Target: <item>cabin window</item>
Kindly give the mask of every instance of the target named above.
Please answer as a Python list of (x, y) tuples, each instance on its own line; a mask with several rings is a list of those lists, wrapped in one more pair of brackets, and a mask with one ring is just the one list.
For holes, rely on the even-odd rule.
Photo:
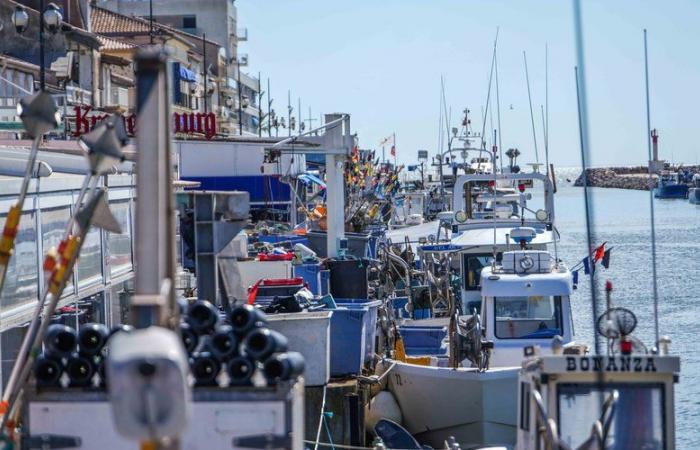
[(521, 382), (520, 397), (520, 429), (527, 431), (529, 431), (530, 409), (530, 383)]
[(515, 296), (513, 297), (495, 297), (495, 336), (500, 339), (547, 339), (559, 335), (563, 335), (561, 305), (561, 296)]
[[(481, 288), (480, 283), (482, 269), (492, 264), (493, 260), (493, 253), (485, 253), (483, 254), (463, 254), (463, 265), (464, 269), (463, 278), (463, 285), (465, 290), (478, 290)], [(500, 262), (502, 258), (502, 254), (500, 252), (497, 256), (497, 261)]]
[(561, 439), (574, 449), (584, 443), (590, 435), (592, 424), (602, 415), (602, 406), (613, 390), (618, 390), (619, 397), (612, 420), (609, 435), (604, 447), (611, 450), (622, 449), (667, 449), (666, 442), (664, 405), (664, 385), (659, 383), (626, 384), (622, 383), (608, 384), (602, 389), (592, 383), (563, 383), (557, 386), (559, 429)]

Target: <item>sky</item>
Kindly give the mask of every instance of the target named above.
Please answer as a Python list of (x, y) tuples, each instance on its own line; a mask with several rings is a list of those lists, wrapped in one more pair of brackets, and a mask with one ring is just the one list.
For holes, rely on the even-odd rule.
[[(264, 90), (269, 77), (274, 110), (286, 114), (288, 89), (295, 109), (301, 97), (303, 119), (308, 119), (310, 105), (315, 126), (321, 113), (342, 112), (351, 113), (351, 125), (358, 135), (361, 148), (378, 148), (381, 139), (395, 132), (398, 163), (415, 163), (418, 149), (426, 149), (434, 156), (438, 146), (441, 76), (445, 79), (446, 106), (451, 110), (451, 126), (459, 126), (464, 108), (470, 108), (473, 131), (481, 132), (487, 95), (494, 40), (498, 28), (498, 68), (502, 147), (521, 150), (520, 164), (536, 161), (523, 57), (526, 51), (539, 160), (544, 162), (543, 125), (540, 105), (545, 105), (545, 45), (548, 50), (549, 161), (560, 167), (580, 165), (580, 155), (574, 71), (575, 61), (572, 4), (570, 0), (237, 0), (239, 27), (248, 27), (249, 41), (242, 43), (239, 52), (249, 54), (251, 75), (260, 71)], [(648, 28), (651, 126), (659, 130), (660, 158), (688, 164), (700, 163), (697, 110), (700, 101), (700, 59), (697, 52), (700, 45), (700, 0), (582, 0), (582, 7), (592, 166), (645, 164), (647, 157), (643, 30)], [(493, 129), (487, 116), (486, 135), (497, 127), (496, 99), (492, 99)]]

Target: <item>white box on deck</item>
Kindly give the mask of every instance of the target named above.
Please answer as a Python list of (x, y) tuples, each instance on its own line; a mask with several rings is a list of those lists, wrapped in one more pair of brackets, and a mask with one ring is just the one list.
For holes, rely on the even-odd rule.
[[(272, 147), (273, 143), (269, 142), (237, 142), (215, 141), (175, 141), (173, 145), (174, 151), (178, 156), (179, 174), (181, 178), (196, 177), (260, 176), (266, 147)], [(274, 173), (289, 174), (296, 174), (305, 172), (306, 163), (304, 154), (285, 154), (280, 157), (279, 165), (275, 163), (272, 167), (278, 168)], [(271, 174), (268, 169), (264, 174)]]
[(305, 369), (304, 374), (306, 386), (322, 386), (328, 383), (330, 376), (330, 322), (333, 311), (315, 311), (311, 312), (272, 314), (267, 316), (270, 328), (283, 334), (288, 340), (289, 350), (300, 352), (305, 360)]
[[(291, 436), (291, 444), (281, 447), (302, 450), (304, 398), (303, 381), (290, 386), (273, 389), (269, 388), (215, 389), (195, 390), (190, 420), (181, 437), (181, 450), (241, 449), (251, 448), (232, 445), (235, 438), (258, 436)], [(139, 449), (139, 443), (125, 438), (117, 433), (113, 423), (111, 405), (105, 392), (86, 392), (66, 390), (40, 394), (30, 399), (27, 409), (28, 413), (26, 432), (28, 436), (48, 435), (80, 438), (80, 449), (93, 450), (118, 450)]]

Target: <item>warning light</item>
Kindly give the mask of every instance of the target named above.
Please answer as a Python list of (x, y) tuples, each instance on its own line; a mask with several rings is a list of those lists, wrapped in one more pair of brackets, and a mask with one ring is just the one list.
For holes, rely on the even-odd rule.
[(605, 284), (605, 289), (608, 293), (609, 292), (613, 290), (613, 285), (611, 281), (609, 280), (607, 280)]
[(632, 353), (632, 346), (633, 348), (632, 342), (628, 340), (623, 336), (620, 342), (620, 350), (623, 355), (628, 355)]
[(520, 183), (519, 185), (518, 183), (518, 189), (522, 194), (525, 190), (525, 185), (524, 183)]

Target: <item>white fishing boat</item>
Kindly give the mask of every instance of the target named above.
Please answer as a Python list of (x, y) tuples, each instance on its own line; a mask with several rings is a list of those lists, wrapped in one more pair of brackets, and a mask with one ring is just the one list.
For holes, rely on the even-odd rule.
[[(460, 319), (451, 340), (449, 357), (439, 355), (420, 358), (406, 358), (402, 361), (387, 360), (382, 363), (385, 368), (393, 365), (388, 376), (388, 389), (394, 396), (402, 412), (403, 426), (420, 441), (437, 447), (452, 435), (464, 448), (487, 444), (514, 445), (516, 440), (517, 379), (524, 348), (535, 345), (548, 350), (555, 341), (574, 348), (570, 297), (572, 290), (571, 272), (546, 251), (522, 250), (504, 252), (501, 264), (485, 268), (481, 275), (481, 302), (478, 312), (464, 320)], [(529, 229), (512, 229), (511, 235), (519, 236), (521, 241), (534, 238), (535, 230)]]

